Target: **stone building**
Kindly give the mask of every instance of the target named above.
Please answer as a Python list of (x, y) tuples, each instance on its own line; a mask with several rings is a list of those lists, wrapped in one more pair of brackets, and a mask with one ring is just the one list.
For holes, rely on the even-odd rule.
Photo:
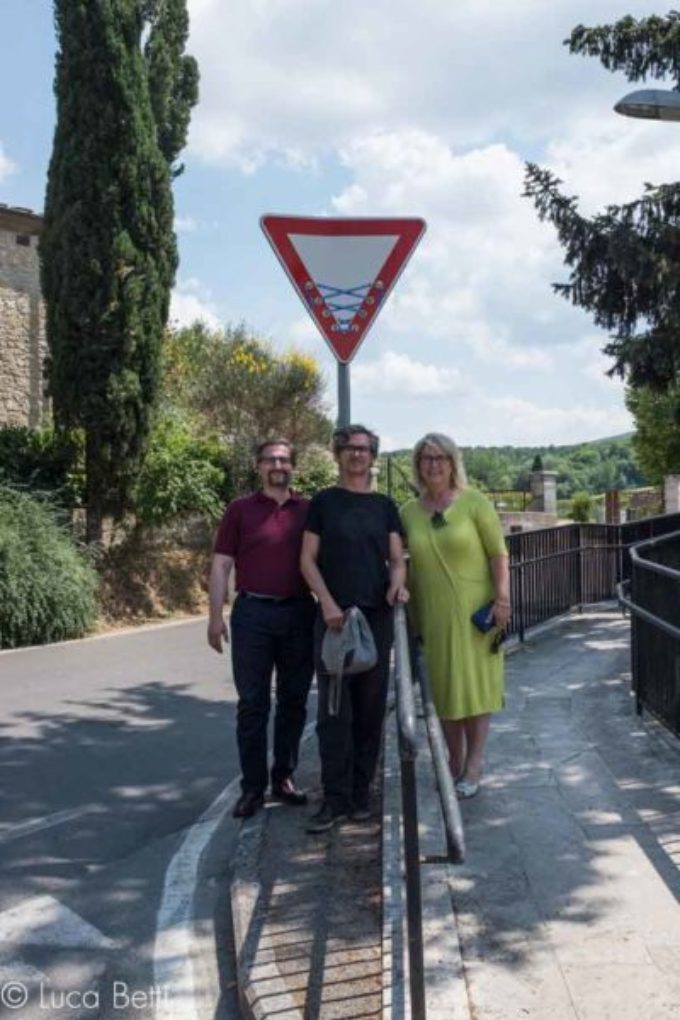
[(38, 238), (42, 225), (42, 217), (27, 209), (10, 207), (0, 203), (0, 425), (10, 424), (36, 426), (41, 423), (48, 404), (44, 395), (43, 364), (46, 352), (44, 309), (41, 297), (38, 254)]

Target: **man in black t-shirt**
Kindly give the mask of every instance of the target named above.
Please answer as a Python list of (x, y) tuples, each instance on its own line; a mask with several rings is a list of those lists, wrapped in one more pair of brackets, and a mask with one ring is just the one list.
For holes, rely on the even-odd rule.
[[(393, 634), (392, 605), (407, 600), (401, 526), (396, 505), (389, 497), (370, 491), (371, 469), (378, 452), (378, 437), (363, 426), (355, 425), (336, 430), (333, 447), (340, 473), (339, 484), (318, 493), (310, 504), (303, 540), (301, 563), (303, 575), (319, 601), (315, 638), (316, 665), (319, 691), (317, 729), (322, 769), (323, 803), (308, 825), (309, 832), (324, 832), (351, 814), (355, 821), (369, 817), (369, 790), (378, 759), (386, 701), (390, 651)], [(339, 714), (329, 714), (329, 679), (320, 657), (321, 642), (326, 628), (342, 629), (345, 609), (358, 605), (369, 622), (378, 652), (378, 662), (372, 670), (343, 679)]]

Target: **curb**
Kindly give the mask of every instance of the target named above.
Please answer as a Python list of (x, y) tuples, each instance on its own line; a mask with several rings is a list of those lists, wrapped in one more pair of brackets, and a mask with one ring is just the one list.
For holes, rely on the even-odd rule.
[(277, 1014), (284, 1014), (287, 1020), (303, 1020), (302, 1015), (290, 996), (272, 953), (258, 950), (261, 932), (267, 913), (262, 907), (262, 886), (259, 880), (259, 868), (268, 820), (268, 811), (262, 810), (254, 818), (243, 823), (236, 848), (230, 892), (239, 999), (244, 1017), (250, 1020), (265, 1020), (268, 1015), (260, 1000), (259, 984), (266, 981), (267, 997), (277, 996)]

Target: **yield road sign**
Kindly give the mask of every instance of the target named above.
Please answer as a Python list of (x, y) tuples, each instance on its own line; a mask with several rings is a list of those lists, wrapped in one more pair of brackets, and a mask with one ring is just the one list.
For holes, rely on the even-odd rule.
[(277, 215), (266, 215), (261, 218), (261, 226), (303, 303), (340, 363), (348, 363), (353, 357), (426, 229), (425, 221), (418, 218), (324, 218)]

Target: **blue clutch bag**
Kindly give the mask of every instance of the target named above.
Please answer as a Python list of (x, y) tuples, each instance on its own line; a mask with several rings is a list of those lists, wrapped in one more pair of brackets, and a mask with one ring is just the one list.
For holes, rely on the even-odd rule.
[(495, 624), (492, 616), (493, 600), (478, 609), (471, 617), (471, 621), (478, 630), (483, 633), (487, 633), (494, 628)]

